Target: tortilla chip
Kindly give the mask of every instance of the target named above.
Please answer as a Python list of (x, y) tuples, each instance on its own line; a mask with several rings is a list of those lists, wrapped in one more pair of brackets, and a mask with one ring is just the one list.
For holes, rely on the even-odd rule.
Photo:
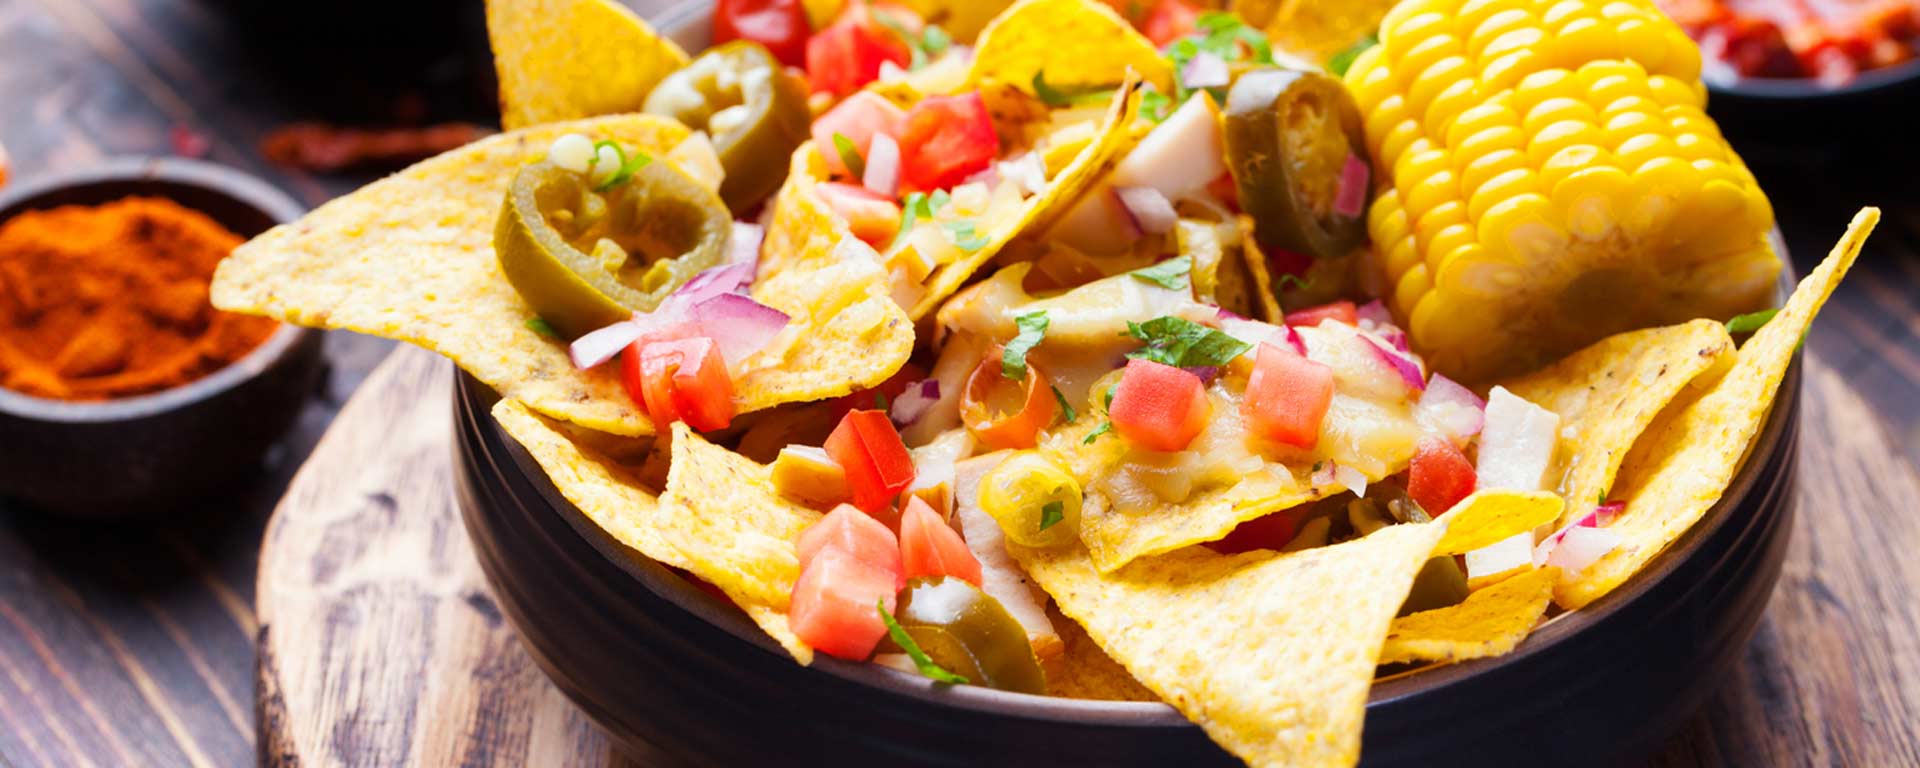
[(903, 0), (902, 4), (920, 14), (928, 24), (938, 25), (957, 41), (965, 43), (972, 43), (991, 22), (1011, 5), (1011, 0)]
[(1253, 282), (1253, 292), (1258, 301), (1260, 315), (1257, 319), (1276, 324), (1284, 322), (1284, 313), (1278, 301), (1266, 254), (1261, 250), (1253, 235), (1253, 221), (1250, 216), (1242, 215), (1236, 219), (1241, 230), (1242, 256), (1244, 265)]
[(1162, 93), (1173, 93), (1173, 68), (1150, 41), (1109, 6), (1093, 0), (1019, 0), (990, 22), (978, 38), (969, 80), (974, 83), (995, 80), (1016, 85), (1031, 93), (1034, 77), (1043, 73), (1048, 85), (1067, 91), (1112, 86), (1126, 79), (1130, 70), (1140, 75)]
[(1075, 699), (1092, 700), (1157, 702), (1158, 698), (1095, 644), (1079, 624), (1054, 610), (1049, 610), (1050, 619), (1064, 645), (1062, 652), (1053, 658), (1043, 661), (1049, 695)]
[(1229, 0), (1228, 9), (1242, 16), (1249, 24), (1265, 30), (1275, 48), (1307, 59), (1316, 64), (1324, 64), (1335, 54), (1354, 45), (1371, 34), (1375, 34), (1388, 10), (1395, 4), (1393, 0), (1343, 0), (1339, 2), (1312, 2), (1308, 0)]
[(664, 77), (687, 64), (690, 57), (676, 44), (661, 36), (631, 10), (611, 0), (488, 0), (486, 7), (489, 38), (495, 57), (503, 126), (510, 130), (537, 124), (639, 111), (652, 88)]
[(492, 407), (493, 418), (533, 456), (563, 496), (610, 536), (646, 558), (684, 569), (688, 562), (658, 534), (660, 507), (656, 495), (648, 490), (642, 476), (643, 455), (616, 455), (609, 447), (593, 448), (569, 433), (564, 422), (550, 422), (517, 401), (503, 398)]
[(1548, 478), (1558, 478), (1558, 492), (1569, 501), (1554, 527), (1561, 527), (1603, 503), (1626, 454), (1650, 422), (1691, 382), (1699, 378), (1715, 379), (1721, 367), (1732, 364), (1734, 346), (1724, 324), (1707, 318), (1682, 324), (1622, 333), (1603, 339), (1541, 370), (1503, 383), (1509, 391), (1560, 416), (1560, 445)]
[(1579, 573), (1569, 575), (1555, 588), (1555, 601), (1570, 609), (1585, 606), (1624, 582), (1700, 520), (1720, 500), (1771, 409), (1778, 386), (1818, 310), (1854, 262), (1880, 215), (1878, 208), (1864, 208), (1826, 259), (1801, 282), (1783, 308), (1741, 347), (1731, 368), (1711, 388), (1683, 396), (1658, 417), (1624, 460), (1611, 497), (1626, 501), (1626, 509), (1606, 528), (1620, 535), (1623, 543)]
[[(992, 235), (983, 247), (935, 269), (924, 281), (926, 291), (907, 314), (916, 321), (932, 312), (1014, 238), (1028, 231), (1041, 231), (1087, 190), (1128, 145), (1124, 127), (1138, 113), (1137, 80), (1129, 79), (1116, 93), (1094, 141), (1081, 151), (1070, 165), (1050, 181), (1045, 191), (1026, 200), (1017, 221), (989, 223)], [(791, 156), (789, 177), (773, 201), (774, 209), (763, 245), (762, 273), (798, 268), (809, 262), (836, 260), (835, 244), (852, 236), (845, 221), (833, 213), (814, 192), (815, 186), (828, 178), (826, 163), (809, 141)]]
[(1462, 500), (1437, 519), (1447, 524), (1447, 533), (1435, 550), (1434, 555), (1459, 555), (1535, 529), (1558, 518), (1565, 506), (1564, 500), (1556, 494), (1546, 491), (1522, 491), (1492, 488), (1479, 490)]
[(790, 595), (800, 573), (795, 544), (800, 534), (823, 514), (783, 499), (773, 487), (770, 469), (709, 442), (680, 422), (675, 422), (672, 440), (672, 462), (666, 490), (659, 500), (667, 523), (658, 533), (685, 556), (688, 571), (717, 586), (804, 665), (811, 662), (813, 650), (794, 636), (786, 621)]
[(1353, 765), (1357, 760), (1368, 692), (1388, 626), (1444, 529), (1436, 524), (1395, 525), (1346, 543), (1294, 553), (1258, 552), (1228, 556), (1196, 548), (1137, 562), (1112, 574), (1101, 574), (1083, 547), (1042, 550), (1008, 547), (1068, 616), (1082, 623), (1088, 635), (1143, 684), (1205, 730), (1223, 748), (1255, 766)]
[[(689, 135), (680, 124), (653, 116), (627, 115), (540, 126), (491, 137), (423, 162), (320, 207), (293, 224), (277, 227), (238, 248), (219, 266), (211, 290), (213, 303), (224, 309), (260, 314), (299, 324), (352, 330), (413, 343), (447, 356), (503, 396), (525, 402), (536, 412), (601, 431), (630, 436), (653, 434), (653, 425), (623, 389), (612, 365), (581, 371), (573, 366), (565, 344), (529, 327), (534, 314), (501, 273), (491, 240), (506, 188), (517, 168), (542, 156), (555, 137), (572, 132), (610, 138), (659, 157)], [(825, 263), (817, 274), (810, 270), (774, 275), (753, 285), (754, 297), (794, 318), (783, 337), (744, 361), (734, 386), (739, 410), (747, 412), (779, 403), (832, 398), (883, 382), (910, 354), (913, 335), (904, 313), (885, 298), (885, 273)]]
[(1527, 572), (1473, 593), (1458, 605), (1411, 614), (1393, 621), (1380, 659), (1381, 663), (1432, 662), (1450, 662), (1499, 656), (1510, 652), (1529, 635), (1545, 612), (1559, 576), (1558, 568), (1544, 568)]
[[(1230, 486), (1198, 491), (1182, 502), (1164, 502), (1134, 511), (1115, 510), (1111, 499), (1095, 485), (1085, 491), (1080, 528), (1080, 535), (1101, 573), (1112, 572), (1139, 558), (1158, 555), (1225, 537), (1240, 523), (1322, 499), (1345, 490), (1336, 483), (1318, 487), (1310, 480), (1311, 471), (1270, 463), (1271, 475), (1252, 477)], [(1122, 442), (1111, 438), (1099, 442)]]

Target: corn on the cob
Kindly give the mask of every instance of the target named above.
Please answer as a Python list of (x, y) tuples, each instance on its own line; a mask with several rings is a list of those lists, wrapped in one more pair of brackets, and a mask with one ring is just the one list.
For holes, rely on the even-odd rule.
[(1766, 239), (1774, 214), (1754, 178), (1705, 113), (1699, 49), (1647, 0), (1404, 0), (1382, 20), (1379, 44), (1357, 58), (1345, 77), (1365, 116), (1367, 140), (1384, 185), (1369, 213), (1369, 232), (1394, 288), (1388, 299), (1436, 368), (1470, 381), (1524, 370), (1616, 331), (1704, 316), (1725, 317), (1763, 304), (1780, 266)]

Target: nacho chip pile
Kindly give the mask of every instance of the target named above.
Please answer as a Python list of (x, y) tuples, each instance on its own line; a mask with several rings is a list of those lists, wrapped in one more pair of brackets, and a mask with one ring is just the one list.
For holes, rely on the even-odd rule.
[[(1539, 19), (1502, 3), (1231, 3), (1244, 17), (1197, 11), (1172, 33), (1135, 11), (1090, 0), (805, 2), (813, 135), (782, 161), (784, 180), (772, 198), (733, 210), (727, 262), (701, 275), (743, 275), (724, 313), (689, 339), (685, 306), (635, 312), (635, 333), (578, 366), (582, 340), (557, 338), (504, 275), (492, 241), (510, 182), (529, 163), (573, 168), (597, 195), (650, 163), (667, 163), (711, 198), (730, 168), (707, 133), (640, 111), (657, 84), (689, 65), (688, 54), (609, 0), (492, 0), (487, 7), (507, 131), (419, 164), (251, 240), (221, 265), (211, 292), (220, 308), (399, 339), (440, 352), (502, 395), (492, 414), (578, 510), (629, 551), (711, 584), (803, 666), (835, 645), (809, 642), (809, 565), (823, 557), (875, 588), (837, 622), (892, 621), (874, 647), (891, 665), (953, 684), (955, 658), (983, 685), (1002, 662), (1040, 670), (1052, 696), (1169, 704), (1249, 765), (1350, 765), (1359, 761), (1369, 688), (1379, 672), (1497, 657), (1523, 647), (1536, 628), (1605, 598), (1710, 515), (1744, 463), (1813, 317), (1858, 255), (1879, 214), (1868, 208), (1779, 310), (1742, 341), (1722, 321), (1761, 302), (1779, 264), (1760, 238), (1772, 216), (1750, 175), (1698, 110), (1697, 53), (1643, 4), (1569, 0)], [(1262, 246), (1233, 170), (1194, 148), (1219, 147), (1220, 110), (1246, 123), (1234, 78), (1276, 64), (1270, 46), (1324, 60), (1379, 22), (1382, 44), (1360, 54), (1344, 80), (1364, 110), (1368, 153), (1329, 163), (1346, 181), (1304, 191), (1295, 215), (1350, 207), (1375, 240), (1343, 265), (1380, 270), (1366, 302), (1367, 275), (1333, 276), (1347, 303), (1280, 307), (1318, 273)], [(700, 361), (649, 357), (664, 344), (749, 336), (766, 328), (751, 350), (725, 359), (725, 426), (697, 430), (682, 419)], [(985, 113), (969, 146), (943, 145), (946, 155), (995, 152), (957, 184), (911, 190), (902, 179), (910, 135), (965, 121), (974, 96)], [(933, 576), (1004, 611), (971, 624), (917, 625), (902, 603)], [(827, 87), (833, 41), (871, 35), (885, 59), (850, 96)], [(645, 284), (655, 232), (579, 246), (615, 279)], [(1581, 291), (1653, 301), (1600, 322), (1560, 299)], [(1015, 639), (1012, 654), (970, 654), (988, 629)], [(1139, 403), (1182, 402), (1175, 418), (1143, 426)], [(590, 229), (602, 197), (551, 215)], [(704, 128), (718, 133), (744, 118), (717, 102)], [(1335, 111), (1315, 107), (1285, 125), (1303, 133)]]

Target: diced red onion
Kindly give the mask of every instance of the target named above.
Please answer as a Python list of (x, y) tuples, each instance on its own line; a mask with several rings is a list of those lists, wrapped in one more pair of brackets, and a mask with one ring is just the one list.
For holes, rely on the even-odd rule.
[(1191, 373), (1200, 379), (1203, 384), (1211, 384), (1218, 375), (1220, 369), (1215, 366), (1193, 366), (1182, 368), (1187, 372)]
[(1423, 391), (1427, 386), (1419, 366), (1404, 355), (1382, 346), (1377, 342), (1362, 335), (1362, 339), (1378, 361), (1392, 368), (1412, 391)]
[[(1368, 330), (1376, 330), (1380, 328), (1393, 326), (1393, 317), (1382, 301), (1377, 299), (1359, 306), (1356, 311), (1356, 316), (1361, 328)], [(1374, 327), (1368, 327), (1366, 323), (1372, 323)]]
[(1283, 326), (1285, 331), (1286, 341), (1303, 357), (1308, 356), (1308, 349), (1304, 339), (1293, 326)]
[(862, 182), (866, 189), (889, 198), (896, 196), (901, 159), (899, 146), (894, 138), (884, 133), (874, 133), (869, 145)]
[(1368, 480), (1364, 473), (1351, 467), (1334, 464), (1333, 475), (1336, 482), (1357, 496), (1364, 496), (1368, 484)]
[(1172, 230), (1177, 222), (1177, 214), (1166, 196), (1154, 188), (1142, 186), (1114, 187), (1113, 193), (1138, 229), (1148, 233), (1161, 234)]
[(1457, 444), (1464, 444), (1467, 440), (1481, 432), (1485, 419), (1485, 402), (1467, 388), (1440, 374), (1434, 374), (1427, 383), (1427, 387), (1415, 407), (1415, 416), (1417, 421), (1446, 435)]
[[(763, 225), (751, 222), (735, 221), (732, 225), (725, 259), (728, 264), (745, 264), (757, 266), (761, 246), (764, 240), (765, 229)], [(756, 269), (747, 271), (746, 282), (751, 283), (755, 276)]]
[(941, 389), (937, 379), (929, 378), (909, 385), (893, 401), (888, 411), (889, 418), (897, 425), (903, 427), (913, 424), (939, 401)]
[(1390, 343), (1396, 351), (1404, 354), (1411, 352), (1408, 336), (1405, 332), (1397, 328), (1390, 327), (1376, 333)]
[(1046, 190), (1046, 175), (1044, 163), (1037, 152), (1028, 152), (1012, 160), (996, 163), (999, 177), (1018, 184), (1027, 194), (1038, 195)]
[(1189, 90), (1224, 86), (1231, 80), (1227, 62), (1220, 55), (1210, 52), (1202, 51), (1191, 58), (1180, 72), (1181, 84)]
[(1593, 519), (1592, 525), (1600, 527), (1608, 526), (1624, 512), (1627, 506), (1625, 501), (1610, 501), (1595, 508), (1591, 515)]
[(1623, 540), (1619, 533), (1606, 528), (1583, 526), (1576, 526), (1565, 530), (1557, 542), (1553, 544), (1545, 561), (1546, 565), (1559, 567), (1569, 574), (1578, 573), (1619, 546)]
[(717, 295), (738, 292), (747, 286), (753, 278), (756, 266), (753, 262), (735, 262), (703, 270), (677, 289), (655, 312), (663, 311), (671, 304), (690, 306)]
[(702, 334), (713, 338), (720, 348), (728, 364), (733, 365), (762, 348), (784, 329), (791, 319), (787, 314), (738, 293), (724, 293), (704, 300), (693, 306), (692, 315)]
[(1476, 465), (1478, 487), (1528, 491), (1540, 489), (1557, 444), (1559, 416), (1511, 393), (1504, 388), (1495, 386), (1487, 403)]
[(573, 341), (569, 347), (569, 353), (573, 363), (577, 368), (588, 369), (606, 362), (637, 340), (645, 333), (646, 325), (637, 320), (627, 320), (615, 323), (588, 333)]
[(1264, 343), (1285, 349), (1291, 349), (1304, 357), (1308, 354), (1303, 338), (1290, 326), (1280, 326), (1244, 318), (1223, 309), (1218, 314), (1221, 330), (1231, 336), (1244, 342), (1256, 345)]
[(1248, 319), (1226, 308), (1216, 307), (1216, 318), (1223, 320), (1246, 320)]
[(1359, 218), (1365, 205), (1368, 193), (1371, 170), (1366, 160), (1354, 154), (1349, 154), (1343, 166), (1335, 199), (1334, 212), (1340, 215), (1351, 218)]

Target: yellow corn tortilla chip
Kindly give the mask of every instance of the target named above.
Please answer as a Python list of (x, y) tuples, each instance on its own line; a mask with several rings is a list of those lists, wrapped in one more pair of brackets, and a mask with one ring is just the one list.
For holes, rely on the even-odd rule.
[(1435, 550), (1435, 555), (1458, 555), (1493, 544), (1556, 520), (1566, 505), (1558, 494), (1546, 491), (1519, 491), (1507, 489), (1481, 489), (1462, 500), (1438, 519), (1447, 524), (1447, 533)]
[(1316, 2), (1312, 0), (1231, 0), (1226, 4), (1229, 10), (1238, 14), (1251, 25), (1264, 29), (1275, 49), (1303, 57), (1316, 64), (1324, 64), (1335, 54), (1352, 46), (1378, 29), (1386, 13), (1395, 4), (1393, 0), (1343, 0), (1339, 2)]
[[(1082, 150), (1065, 170), (1049, 181), (1045, 191), (1026, 200), (1016, 221), (988, 223), (988, 242), (980, 248), (934, 270), (925, 280), (925, 293), (906, 314), (916, 321), (932, 312), (1014, 238), (1028, 231), (1041, 231), (1087, 190), (1128, 145), (1125, 128), (1138, 110), (1137, 79), (1128, 79), (1114, 96), (1095, 140)], [(789, 176), (773, 202), (774, 209), (763, 245), (762, 272), (793, 269), (812, 261), (836, 259), (833, 245), (852, 235), (845, 221), (833, 213), (813, 190), (829, 177), (825, 162), (809, 141), (791, 156)]]
[(1801, 282), (1782, 309), (1739, 348), (1733, 366), (1707, 390), (1687, 393), (1657, 418), (1624, 460), (1611, 496), (1626, 501), (1626, 509), (1606, 528), (1622, 537), (1621, 545), (1578, 573), (1567, 575), (1555, 589), (1555, 602), (1569, 609), (1585, 606), (1625, 581), (1690, 528), (1721, 498), (1770, 410), (1780, 382), (1815, 315), (1854, 262), (1881, 214), (1876, 207), (1861, 210), (1826, 259)]
[(509, 130), (544, 123), (639, 111), (652, 88), (664, 77), (687, 64), (690, 57), (676, 44), (661, 36), (631, 10), (612, 0), (488, 0), (486, 7), (489, 38), (495, 56), (503, 126)]
[(1284, 322), (1284, 313), (1278, 301), (1266, 255), (1259, 247), (1253, 235), (1253, 219), (1242, 214), (1237, 220), (1241, 233), (1243, 263), (1254, 284), (1254, 292), (1261, 315), (1258, 319), (1277, 324)]
[(1473, 593), (1461, 604), (1396, 618), (1392, 623), (1380, 659), (1381, 664), (1415, 662), (1449, 662), (1500, 656), (1510, 652), (1529, 635), (1546, 610), (1559, 575), (1558, 568), (1542, 568), (1515, 576)]
[(1173, 93), (1173, 68), (1149, 40), (1110, 7), (1094, 0), (1019, 0), (994, 19), (980, 32), (968, 81), (976, 83), (992, 80), (1013, 84), (1031, 93), (1034, 76), (1044, 73), (1045, 82), (1065, 90), (1114, 85), (1123, 81), (1131, 69), (1162, 93)]
[[(529, 328), (533, 313), (502, 274), (491, 241), (507, 186), (519, 167), (542, 156), (554, 138), (571, 131), (610, 140), (661, 157), (689, 134), (683, 125), (653, 116), (625, 115), (538, 126), (488, 138), (428, 160), (318, 208), (295, 223), (277, 227), (239, 247), (218, 268), (210, 294), (221, 309), (261, 314), (298, 324), (352, 330), (413, 343), (445, 355), (504, 396), (524, 402), (539, 413), (604, 432), (632, 436), (653, 434), (653, 425), (623, 389), (611, 365), (582, 372), (573, 366), (565, 344)], [(913, 327), (887, 297), (883, 271), (823, 262), (815, 268), (771, 275), (752, 286), (754, 298), (794, 318), (781, 338), (742, 362), (735, 381), (736, 405), (743, 413), (778, 403), (832, 398), (883, 382), (911, 353)]]
[(1515, 394), (1560, 416), (1559, 448), (1548, 478), (1558, 478), (1558, 492), (1569, 502), (1554, 526), (1561, 527), (1602, 503), (1629, 449), (1652, 421), (1690, 383), (1703, 376), (1711, 380), (1722, 366), (1732, 364), (1734, 344), (1724, 324), (1707, 318), (1682, 324), (1622, 333), (1601, 340), (1541, 370), (1503, 383)]
[[(723, 590), (750, 618), (803, 664), (810, 664), (814, 652), (790, 632), (786, 610), (788, 593), (797, 574), (794, 541), (820, 513), (790, 505), (772, 492), (765, 468), (708, 443), (678, 423), (667, 493), (657, 498), (643, 487), (639, 468), (576, 434), (570, 437), (565, 425), (543, 419), (518, 402), (503, 398), (493, 409), (494, 417), (537, 461), (563, 495), (608, 534), (646, 558), (687, 571)], [(687, 485), (694, 484), (699, 492), (688, 494)]]
[(1035, 550), (1010, 545), (1009, 549), (1056, 602), (1063, 614), (1083, 624), (1088, 635), (1143, 684), (1205, 730), (1222, 748), (1255, 766), (1343, 766), (1357, 763), (1368, 691), (1389, 624), (1444, 529), (1431, 523), (1391, 526), (1356, 541), (1293, 553), (1259, 552), (1230, 556), (1192, 549), (1136, 562), (1114, 573), (1100, 574), (1083, 547)]
[(957, 41), (970, 43), (976, 39), (991, 22), (1012, 4), (1011, 0), (904, 0), (903, 5), (919, 13), (928, 24), (938, 25)]
[(1129, 701), (1155, 702), (1159, 699), (1095, 644), (1078, 623), (1058, 613), (1057, 609), (1049, 609), (1049, 617), (1064, 646), (1061, 653), (1043, 662), (1049, 695), (1084, 700)]
[[(1162, 554), (1224, 537), (1242, 522), (1324, 498), (1345, 490), (1336, 484), (1316, 487), (1309, 478), (1310, 471), (1271, 463), (1272, 476), (1244, 480), (1233, 485), (1201, 491), (1178, 503), (1161, 503), (1135, 511), (1116, 510), (1110, 498), (1096, 486), (1085, 490), (1080, 533), (1097, 567), (1103, 572), (1112, 572), (1137, 559)], [(1121, 442), (1111, 439), (1099, 442)]]

